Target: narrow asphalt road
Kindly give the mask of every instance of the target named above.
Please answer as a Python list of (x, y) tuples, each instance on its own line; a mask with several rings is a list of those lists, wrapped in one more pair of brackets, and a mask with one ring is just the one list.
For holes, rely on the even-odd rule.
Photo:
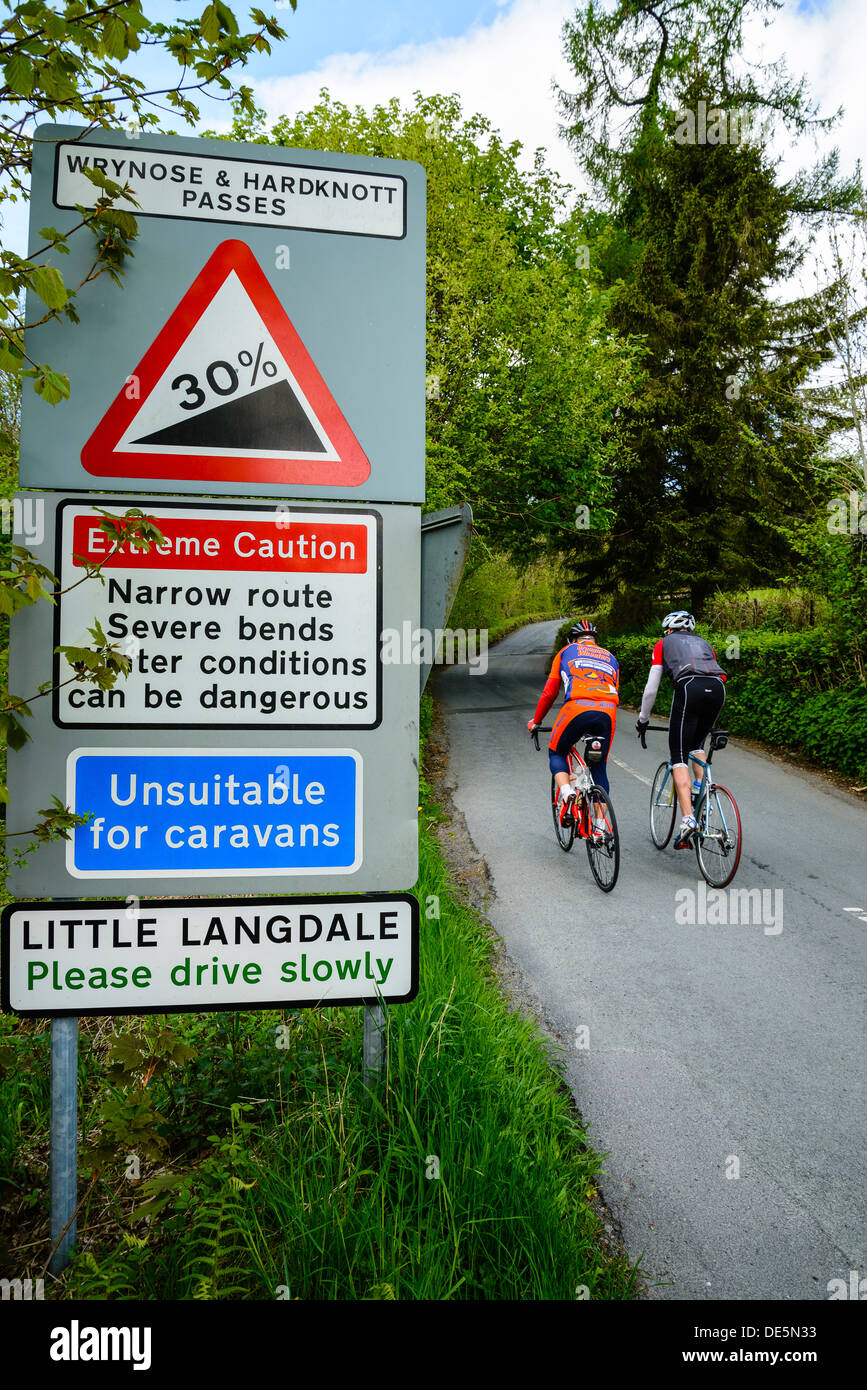
[[(556, 623), (541, 623), (514, 633), (490, 652), (487, 672), (474, 674), (465, 666), (438, 671), (435, 688), (449, 732), (449, 785), (494, 883), (489, 916), (513, 961), (565, 1041), (566, 1072), (595, 1147), (608, 1154), (602, 1188), (633, 1258), (641, 1257), (652, 1299), (828, 1299), (830, 1279), (867, 1275), (867, 1193), (864, 981), (867, 974), (867, 806), (826, 780), (732, 744), (714, 758), (715, 777), (732, 790), (741, 809), (744, 847), (739, 871), (719, 908), (732, 917), (733, 889), (766, 889), (760, 920), (707, 922), (694, 853), (655, 850), (647, 831), (650, 782), (668, 743), (661, 734), (643, 751), (634, 734), (635, 715), (622, 710), (608, 768), (621, 837), (621, 878), (610, 895), (594, 886), (583, 844), (564, 855), (554, 839), (546, 755), (535, 752), (525, 730), (550, 666)], [(693, 904), (680, 890), (693, 890), (696, 921), (684, 920)]]

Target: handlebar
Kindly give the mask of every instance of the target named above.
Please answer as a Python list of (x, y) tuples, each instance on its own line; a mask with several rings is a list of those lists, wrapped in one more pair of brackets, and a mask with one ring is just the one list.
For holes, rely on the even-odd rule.
[(668, 732), (669, 726), (655, 726), (649, 725), (640, 731), (640, 739), (642, 747), (645, 749), (647, 748), (645, 737), (646, 733), (651, 732)]
[(532, 732), (531, 736), (535, 746), (536, 751), (540, 751), (539, 738), (539, 734), (542, 733), (550, 732), (553, 726), (539, 726)]
[[(728, 731), (721, 728), (714, 727), (709, 731), (711, 736), (712, 743), (711, 752), (714, 751), (714, 740), (717, 735), (721, 740), (717, 746), (720, 748), (725, 748), (727, 741)], [(640, 739), (643, 749), (647, 747), (645, 739), (646, 732), (668, 732), (670, 726), (655, 726), (649, 725), (640, 732)]]

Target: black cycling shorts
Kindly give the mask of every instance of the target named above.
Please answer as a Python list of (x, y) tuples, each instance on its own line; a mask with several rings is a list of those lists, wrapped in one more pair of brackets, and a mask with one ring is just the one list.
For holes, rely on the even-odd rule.
[(673, 765), (687, 765), (689, 753), (702, 747), (710, 730), (714, 725), (725, 702), (725, 685), (720, 677), (713, 675), (690, 675), (676, 682), (669, 722), (669, 746), (670, 760)]
[(552, 774), (569, 771), (566, 756), (573, 745), (586, 735), (596, 735), (600, 738), (602, 756), (600, 762), (588, 766), (594, 783), (609, 792), (609, 782), (607, 772), (607, 760), (612, 738), (612, 722), (610, 714), (601, 710), (584, 710), (569, 721), (560, 734), (556, 749), (549, 749), (549, 764)]

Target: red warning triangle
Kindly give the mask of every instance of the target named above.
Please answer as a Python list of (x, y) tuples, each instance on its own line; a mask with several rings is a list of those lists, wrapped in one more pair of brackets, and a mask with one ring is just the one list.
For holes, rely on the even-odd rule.
[(357, 486), (370, 475), (370, 463), (248, 245), (231, 239), (217, 247), (82, 449), (84, 469), (95, 476), (336, 486)]

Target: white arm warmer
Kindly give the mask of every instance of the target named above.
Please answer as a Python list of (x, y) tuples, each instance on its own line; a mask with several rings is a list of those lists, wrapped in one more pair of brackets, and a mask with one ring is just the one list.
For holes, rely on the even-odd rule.
[(643, 695), (639, 717), (640, 721), (649, 721), (654, 702), (660, 686), (663, 671), (662, 664), (653, 664), (650, 669), (647, 683)]

